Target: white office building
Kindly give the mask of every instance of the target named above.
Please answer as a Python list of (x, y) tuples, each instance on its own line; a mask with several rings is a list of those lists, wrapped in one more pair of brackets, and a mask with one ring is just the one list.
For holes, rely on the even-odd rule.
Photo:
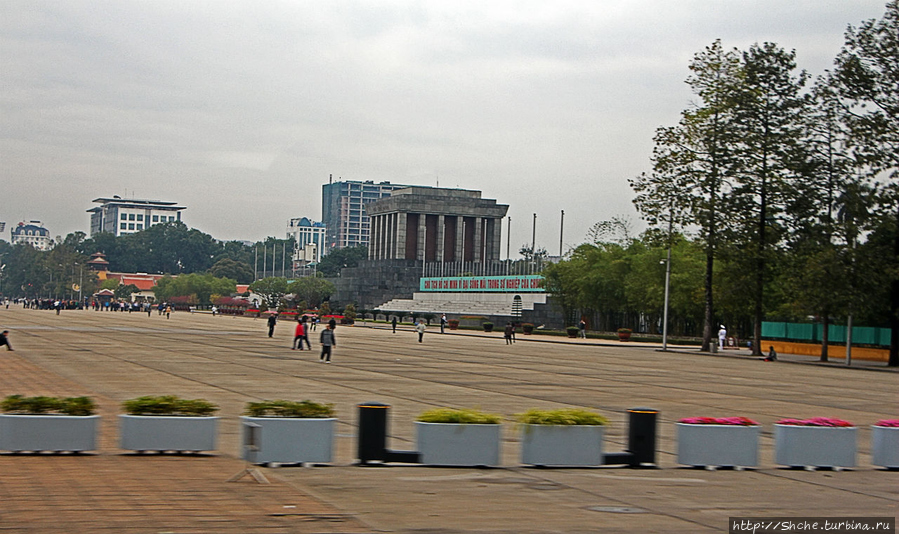
[(321, 222), (315, 222), (305, 217), (293, 218), (289, 220), (287, 231), (287, 239), (293, 238), (295, 242), (293, 260), (295, 268), (320, 262), (323, 254), (326, 235), (326, 226)]
[(23, 222), (17, 223), (17, 226), (11, 230), (11, 244), (28, 244), (38, 250), (45, 251), (50, 249), (51, 240), (50, 233), (42, 224), (40, 221)]
[(90, 236), (103, 232), (107, 232), (119, 236), (141, 231), (153, 225), (169, 222), (181, 221), (181, 211), (187, 208), (181, 206), (177, 206), (175, 202), (135, 199), (123, 199), (117, 195), (112, 198), (97, 198), (92, 201), (101, 205), (88, 210), (91, 215), (91, 223)]

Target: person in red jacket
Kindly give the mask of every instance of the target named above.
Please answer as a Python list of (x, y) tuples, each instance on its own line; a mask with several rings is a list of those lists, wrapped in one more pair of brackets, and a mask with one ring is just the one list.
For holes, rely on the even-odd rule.
[[(306, 320), (297, 321), (297, 328), (293, 334), (293, 346), (290, 350), (297, 350), (297, 343), (301, 344), (300, 345), (300, 350), (303, 350), (303, 340), (306, 336)], [(307, 338), (306, 342), (308, 345), (309, 341)], [(312, 347), (309, 347), (309, 350), (312, 350)]]

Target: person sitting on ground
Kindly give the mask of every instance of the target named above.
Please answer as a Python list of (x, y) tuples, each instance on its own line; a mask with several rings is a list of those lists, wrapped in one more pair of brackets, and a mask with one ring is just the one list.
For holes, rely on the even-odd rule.
[(5, 345), (8, 351), (13, 351), (13, 350), (10, 343), (9, 344), (8, 336), (9, 332), (8, 330), (4, 330), (0, 336), (0, 346), (1, 346)]

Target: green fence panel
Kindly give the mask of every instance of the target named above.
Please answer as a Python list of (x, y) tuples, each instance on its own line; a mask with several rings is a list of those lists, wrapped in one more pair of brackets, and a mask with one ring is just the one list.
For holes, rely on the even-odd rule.
[(891, 344), (891, 337), (892, 331), (888, 328), (878, 328), (878, 339), (877, 344), (883, 346), (889, 347)]
[(787, 338), (796, 340), (807, 341), (813, 341), (815, 338), (815, 324), (787, 323)]
[(877, 344), (877, 335), (876, 328), (868, 327), (853, 327), (852, 338), (853, 344)]
[[(822, 342), (823, 325), (817, 323), (813, 324), (808, 323), (762, 322), (762, 338), (782, 339), (805, 342)], [(891, 339), (891, 332), (890, 328), (870, 327), (852, 327), (852, 344), (860, 344), (890, 347)], [(846, 343), (847, 329), (846, 325), (830, 325), (828, 339), (830, 343)]]
[[(845, 343), (846, 339), (847, 327), (843, 325), (830, 325), (829, 330), (829, 343)], [(822, 341), (822, 338), (819, 338), (818, 341)]]
[(767, 338), (787, 338), (786, 329), (787, 323), (781, 322), (766, 322), (762, 321), (762, 327), (761, 336)]

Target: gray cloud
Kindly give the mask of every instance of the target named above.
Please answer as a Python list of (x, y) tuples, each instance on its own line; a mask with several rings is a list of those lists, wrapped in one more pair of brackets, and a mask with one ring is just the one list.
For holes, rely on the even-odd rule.
[(42, 219), (54, 235), (88, 229), (90, 199), (114, 194), (172, 200), (188, 207), (184, 221), (221, 239), (254, 239), (281, 234), (289, 217), (320, 215), (320, 187), (332, 172), (336, 178), (472, 188), (511, 206), (513, 251), (530, 238), (532, 212), (538, 214), (538, 242), (557, 253), (559, 210), (566, 211), (566, 242), (578, 244), (592, 223), (620, 214), (636, 218), (626, 180), (648, 169), (654, 128), (674, 122), (691, 97), (683, 82), (691, 56), (720, 36), (726, 46), (743, 47), (766, 40), (797, 50), (800, 66), (820, 75), (842, 45), (845, 26), (882, 15), (882, 0), (721, 1), (501, 2), (249, 2), (37, 1), (0, 3), (0, 150), (7, 193), (0, 220)]

